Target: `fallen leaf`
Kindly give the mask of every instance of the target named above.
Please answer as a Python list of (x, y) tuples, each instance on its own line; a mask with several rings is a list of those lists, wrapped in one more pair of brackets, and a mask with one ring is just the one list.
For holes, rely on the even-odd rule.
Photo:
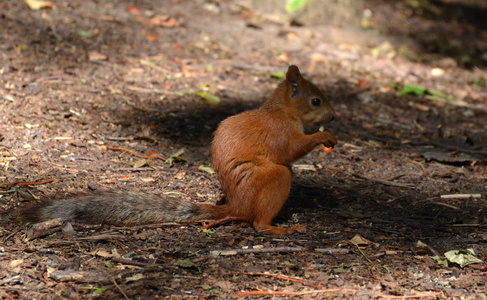
[(98, 295), (102, 293), (103, 291), (107, 290), (107, 287), (101, 287), (93, 291), (94, 296), (95, 295)]
[(28, 5), (30, 9), (35, 10), (39, 10), (43, 8), (47, 8), (54, 9), (55, 7), (55, 6), (51, 1), (37, 0), (24, 0), (24, 2)]
[(285, 8), (288, 13), (292, 13), (297, 11), (301, 9), (305, 6), (308, 1), (309, 0), (287, 0), (285, 6)]
[(89, 54), (89, 60), (92, 61), (105, 61), (109, 58), (105, 55), (95, 51), (91, 51)]
[(151, 28), (152, 27), (158, 26), (166, 28), (173, 28), (180, 27), (180, 26), (179, 22), (175, 19), (169, 16), (165, 15), (156, 15), (149, 20), (148, 24)]
[(181, 149), (171, 155), (169, 158), (167, 158), (165, 162), (170, 165), (172, 165), (173, 164), (175, 160), (184, 160), (184, 158), (182, 158), (182, 154), (183, 155), (185, 151), (184, 149)]
[(473, 249), (461, 249), (457, 250), (452, 250), (445, 253), (445, 258), (450, 262), (458, 264), (462, 268), (470, 264), (479, 263), (483, 262), (481, 261), (483, 260), (478, 259)]
[(195, 266), (193, 262), (189, 259), (181, 259), (174, 262), (174, 265), (185, 268), (189, 268)]
[(196, 96), (197, 95), (204, 99), (210, 104), (214, 105), (218, 105), (221, 101), (219, 97), (215, 95), (205, 91), (200, 91), (196, 92)]
[(144, 166), (149, 164), (149, 161), (145, 159), (141, 159), (137, 161), (136, 161), (133, 166), (133, 168), (140, 168)]
[(213, 168), (201, 165), (201, 166), (198, 167), (199, 170), (205, 172), (209, 173), (210, 174), (214, 174), (215, 172)]
[(94, 35), (92, 33), (88, 31), (80, 30), (78, 33), (79, 36), (87, 38), (90, 38)]
[(134, 6), (131, 6), (126, 10), (130, 13), (134, 14), (138, 14), (140, 13), (140, 9), (138, 7)]
[[(156, 151), (151, 151), (147, 156), (147, 157), (152, 158), (156, 158), (160, 157), (160, 154)], [(157, 125), (152, 125), (156, 127), (154, 128), (150, 128), (153, 129), (157, 129)]]
[(286, 74), (282, 71), (274, 71), (276, 72), (272, 72), (270, 75), (272, 78), (283, 79), (285, 78)]
[(358, 83), (358, 87), (360, 87), (369, 86), (370, 84), (368, 80), (366, 79), (361, 79)]
[(153, 34), (149, 34), (148, 36), (147, 34), (147, 40), (153, 42), (158, 40), (158, 37), (157, 36)]
[(138, 273), (134, 275), (126, 278), (126, 282), (136, 281), (141, 280), (145, 278), (144, 274), (140, 273)]
[(357, 246), (363, 246), (373, 244), (371, 245), (379, 246), (379, 244), (377, 243), (372, 242), (362, 237), (361, 235), (357, 234), (350, 240), (348, 241)]
[(423, 95), (425, 94), (426, 90), (426, 88), (418, 85), (403, 85), (403, 89), (400, 91), (398, 95), (401, 96), (408, 94)]

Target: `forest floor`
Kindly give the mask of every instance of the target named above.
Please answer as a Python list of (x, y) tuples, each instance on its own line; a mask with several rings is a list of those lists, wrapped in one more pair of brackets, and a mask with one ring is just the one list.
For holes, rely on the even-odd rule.
[[(485, 18), (487, 7), (482, 1), (436, 1), (436, 6), (415, 8), (400, 1), (361, 1), (373, 14), (361, 21), (368, 28), (322, 25), (291, 26), (288, 19), (258, 11), (240, 1), (52, 1), (55, 7), (32, 11), (23, 1), (5, 0), (0, 3), (0, 208), (0, 299), (72, 299), (232, 298), (239, 294), (246, 297), (361, 298), (486, 299), (487, 279), (487, 28)], [(15, 216), (20, 208), (39, 202), (102, 190), (125, 190), (175, 196), (188, 201), (214, 203), (222, 197), (217, 177), (200, 166), (211, 167), (210, 146), (213, 132), (223, 118), (258, 106), (275, 87), (289, 64), (298, 64), (304, 75), (322, 89), (339, 116), (329, 127), (340, 140), (331, 155), (316, 150), (295, 163), (292, 192), (276, 224), (283, 227), (302, 224), (308, 231), (284, 236), (267, 236), (240, 222), (228, 222), (202, 232), (202, 223), (127, 227), (63, 224), (45, 229), (37, 237)], [(458, 249), (471, 249), (483, 262), (462, 266), (456, 263), (441, 264), (432, 257)], [(161, 159), (140, 158), (156, 151), (164, 159), (184, 148), (171, 165)], [(220, 97), (218, 105), (197, 95), (198, 90)]]

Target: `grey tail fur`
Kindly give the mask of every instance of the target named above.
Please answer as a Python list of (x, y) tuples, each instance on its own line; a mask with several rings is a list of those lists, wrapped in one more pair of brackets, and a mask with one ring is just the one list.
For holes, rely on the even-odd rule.
[(226, 205), (218, 206), (207, 204), (195, 204), (172, 197), (162, 197), (154, 195), (129, 192), (103, 192), (85, 196), (65, 199), (52, 202), (52, 204), (34, 206), (24, 210), (20, 219), (35, 222), (44, 221), (50, 219), (60, 218), (66, 221), (75, 221), (88, 224), (107, 224), (123, 226), (129, 226), (170, 222), (189, 222), (220, 219), (226, 217), (228, 209)]

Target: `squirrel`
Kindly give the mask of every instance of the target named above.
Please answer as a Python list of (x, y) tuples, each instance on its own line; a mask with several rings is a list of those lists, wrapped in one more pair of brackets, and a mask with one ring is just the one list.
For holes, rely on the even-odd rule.
[(221, 122), (214, 134), (211, 148), (213, 164), (223, 191), (225, 203), (221, 205), (191, 203), (177, 198), (129, 192), (103, 192), (81, 197), (59, 200), (47, 205), (31, 207), (22, 213), (24, 218), (32, 222), (38, 222), (56, 218), (91, 224), (105, 224), (129, 226), (170, 222), (192, 222), (206, 220), (217, 220), (229, 217), (247, 222), (257, 230), (269, 234), (285, 234), (305, 230), (304, 226), (298, 224), (289, 228), (276, 227), (270, 224), (281, 209), (290, 193), (291, 181), (291, 163), (309, 153), (317, 146), (322, 144), (327, 147), (333, 147), (338, 141), (332, 133), (318, 130), (320, 126), (332, 121), (335, 116), (334, 110), (319, 89), (311, 82), (303, 78), (297, 66), (290, 65), (285, 78), (277, 87), (267, 100), (258, 108), (229, 117)]

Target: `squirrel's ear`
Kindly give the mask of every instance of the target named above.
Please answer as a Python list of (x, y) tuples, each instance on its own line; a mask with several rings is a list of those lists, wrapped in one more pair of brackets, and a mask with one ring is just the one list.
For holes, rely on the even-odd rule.
[(286, 74), (286, 79), (288, 83), (292, 86), (292, 97), (293, 97), (297, 94), (298, 90), (298, 84), (302, 79), (301, 73), (300, 72), (297, 66), (293, 65), (290, 65)]

